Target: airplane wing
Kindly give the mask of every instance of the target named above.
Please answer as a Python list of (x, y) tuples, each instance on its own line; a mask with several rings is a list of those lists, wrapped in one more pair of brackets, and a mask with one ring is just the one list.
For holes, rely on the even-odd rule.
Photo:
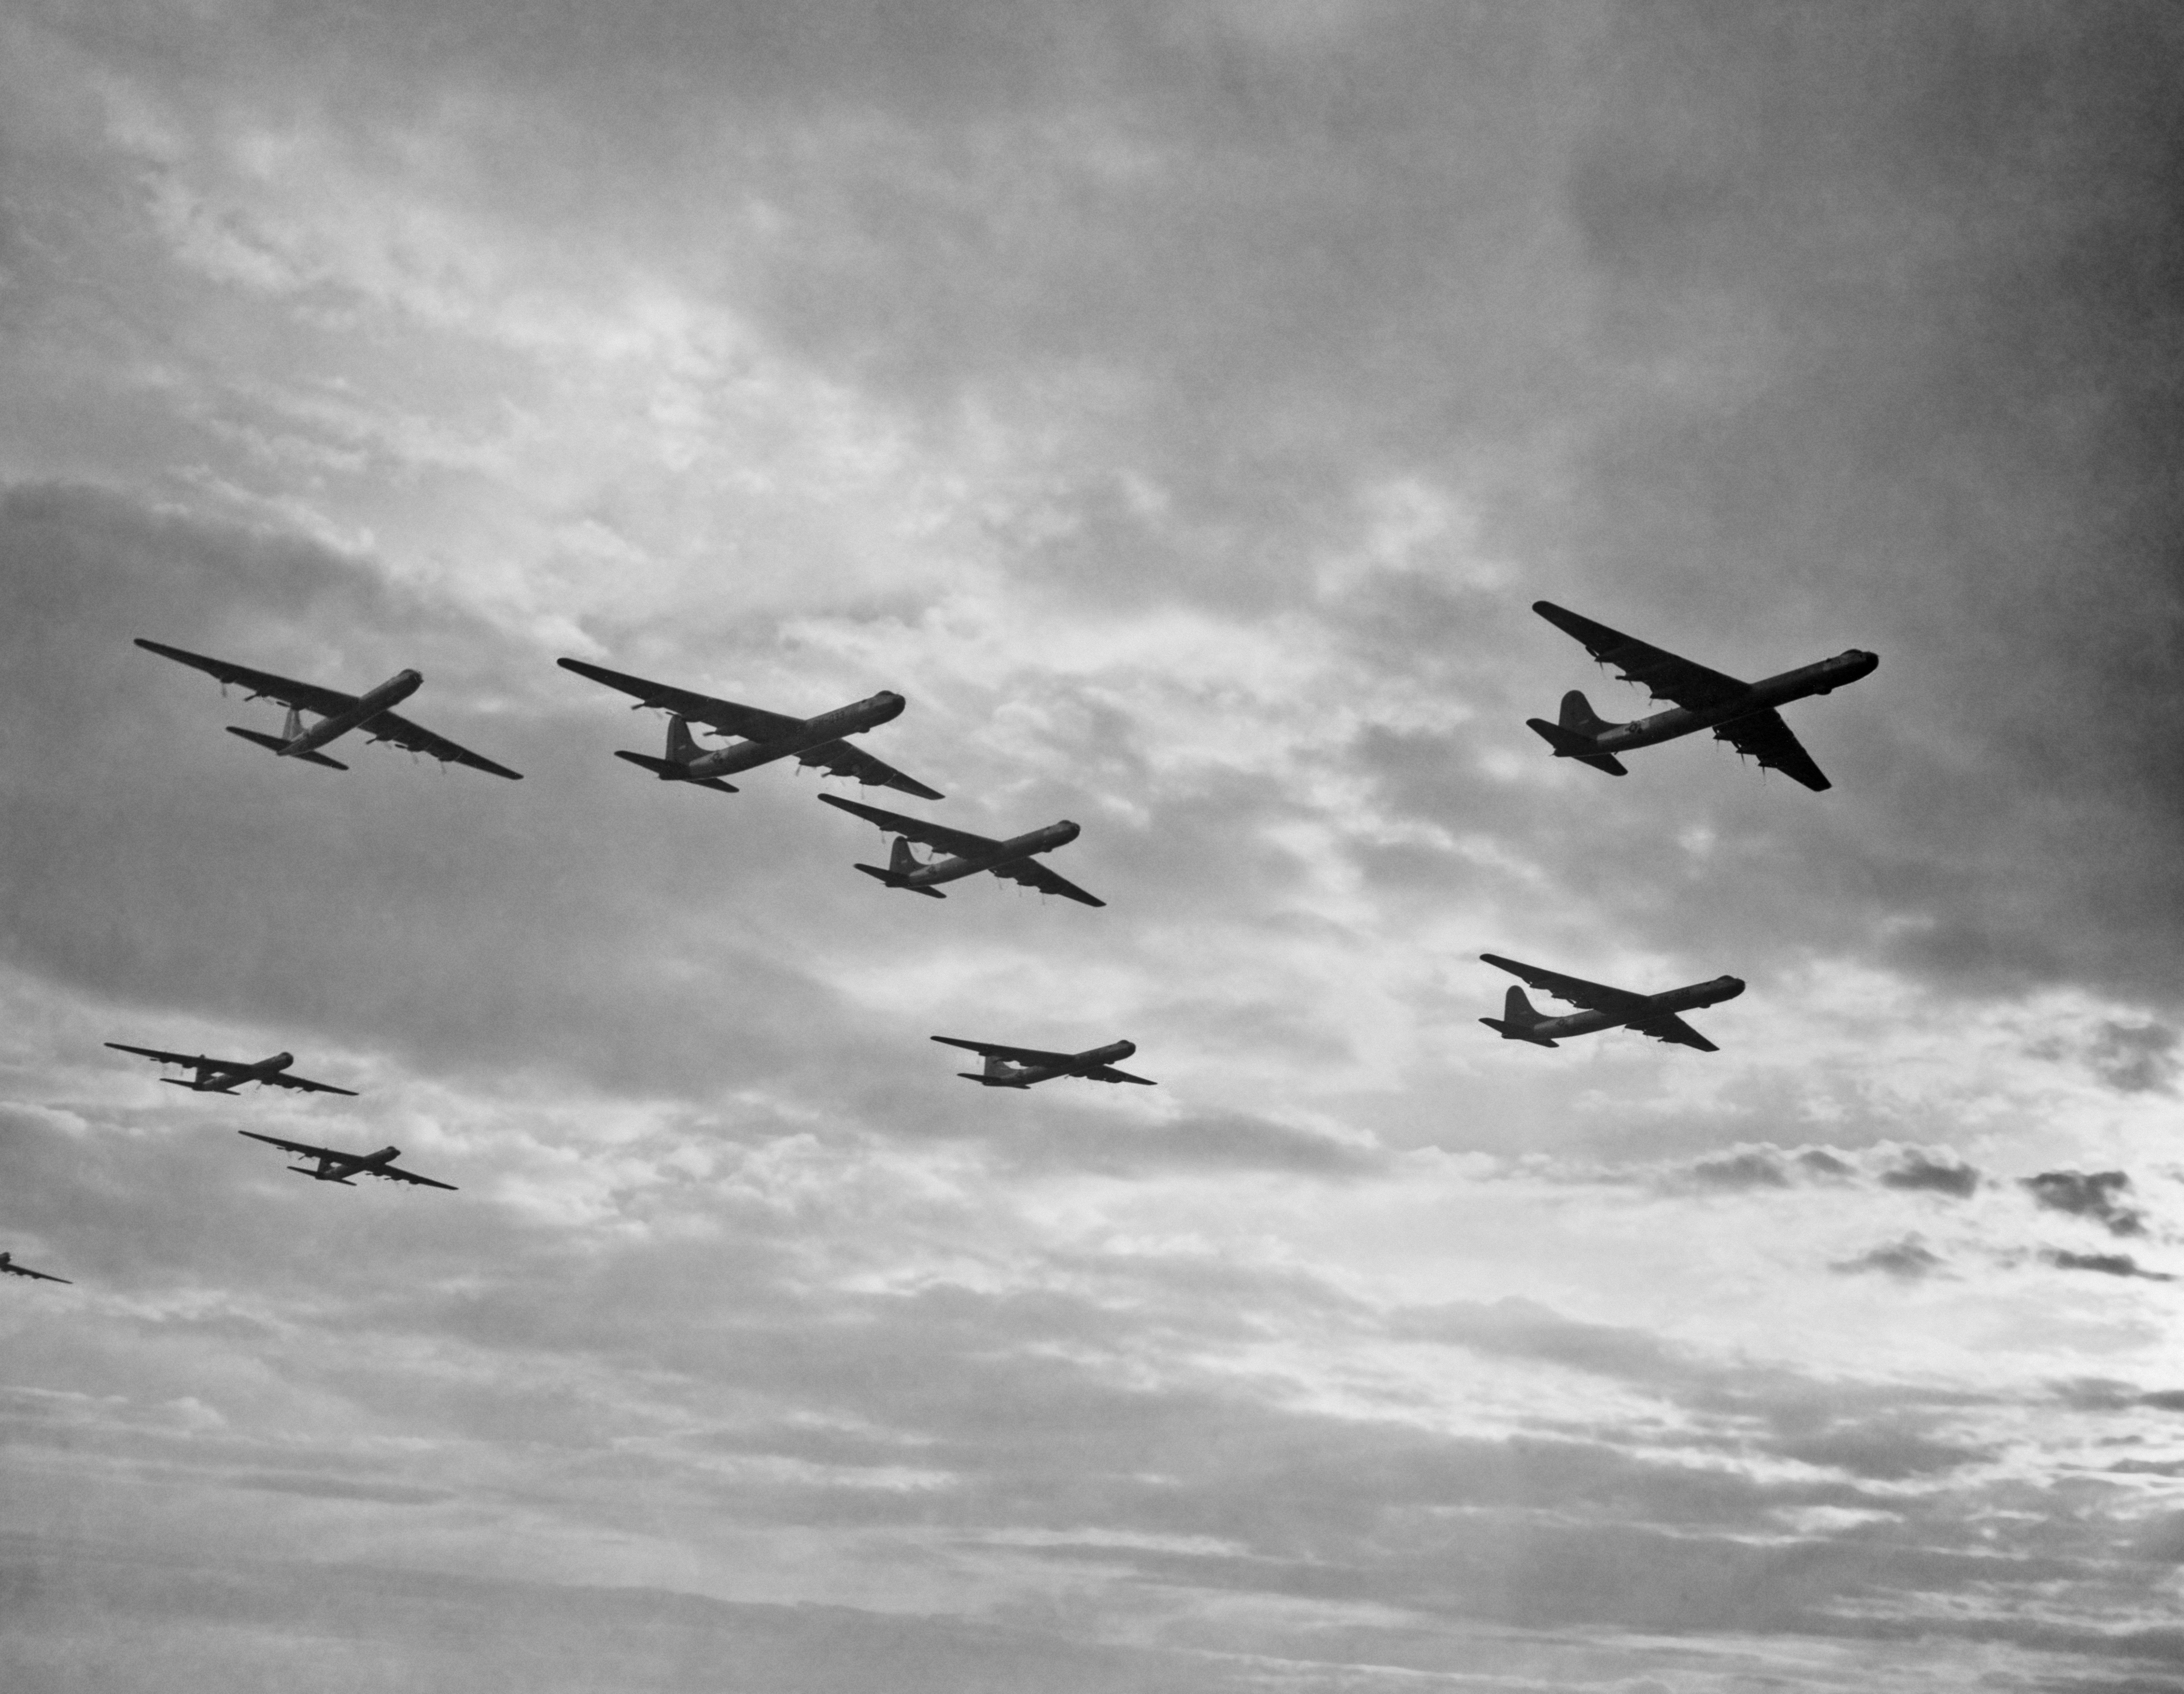
[(521, 780), (521, 775), (474, 753), (391, 711), (385, 711), (365, 721), (359, 728), (373, 741), (387, 741), (448, 762), (453, 762), (510, 780)]
[(1131, 1083), (1146, 1086), (1158, 1086), (1150, 1080), (1131, 1075), (1110, 1066), (1104, 1065), (1079, 1074), (1086, 1078), (1112, 1083)]
[(930, 1038), (935, 1041), (963, 1048), (986, 1057), (1000, 1058), (1020, 1065), (1067, 1066), (1076, 1055), (1029, 1049), (1024, 1049), (998, 1044), (935, 1036)]
[(0, 1269), (15, 1275), (34, 1279), (51, 1280), (73, 1286), (70, 1280), (9, 1262), (0, 1265)]
[(1827, 790), (1832, 786), (1776, 711), (1768, 709), (1721, 724), (1713, 730), (1715, 738), (1730, 742), (1740, 753), (1755, 758), (1762, 766), (1778, 769), (1792, 780), (1816, 791)]
[(285, 1072), (275, 1072), (256, 1080), (276, 1086), (309, 1091), (325, 1091), (355, 1098), (358, 1091), (326, 1084)]
[(451, 1185), (404, 1170), (391, 1164), (365, 1169), (360, 1173), (420, 1186), (426, 1186), (450, 1191), (457, 1191), (454, 1185)]
[(242, 1068), (200, 1055), (192, 1055), (150, 1049), (109, 1041), (103, 1044), (109, 1047), (149, 1058), (164, 1064), (203, 1069), (216, 1073)]
[(1651, 997), (1552, 972), (1491, 954), (1481, 954), (1482, 960), (1520, 977), (1531, 986), (1589, 1010), (1615, 1014), (1629, 1013), (1646, 1004)]
[(821, 801), (877, 825), (880, 828), (945, 853), (974, 858), (992, 853), (1002, 844), (996, 841), (850, 801), (829, 793), (817, 796)]
[(358, 697), (316, 685), (302, 682), (137, 637), (135, 645), (213, 675), (223, 684), (246, 686), (252, 698), (265, 697), (325, 716), (333, 715), (354, 705)]
[(760, 741), (782, 736), (802, 726), (804, 719), (704, 695), (563, 657), (556, 664), (573, 673), (636, 697), (642, 705), (664, 709), (733, 736)]
[(892, 787), (926, 799), (939, 800), (945, 797), (844, 740), (837, 740), (808, 748), (797, 755), (799, 764), (823, 769), (834, 775), (853, 777), (864, 785)]
[(298, 1155), (329, 1161), (337, 1165), (354, 1165), (359, 1162), (354, 1155), (308, 1144), (299, 1143), (254, 1131), (238, 1130), (239, 1135), (263, 1141)]
[(1745, 695), (1750, 685), (1650, 645), (1543, 600), (1534, 603), (1535, 612), (1582, 643), (1596, 660), (1616, 667), (1622, 679), (1645, 686), (1652, 697), (1696, 711), (1726, 703)]
[(1719, 1051), (1717, 1047), (1676, 1015), (1667, 1014), (1632, 1022), (1627, 1027), (1662, 1041), (1687, 1046), (1707, 1052)]
[(1044, 893), (1061, 896), (1097, 908), (1107, 903), (1066, 880), (1039, 859), (1028, 857), (990, 868), (994, 876), (1029, 886)]

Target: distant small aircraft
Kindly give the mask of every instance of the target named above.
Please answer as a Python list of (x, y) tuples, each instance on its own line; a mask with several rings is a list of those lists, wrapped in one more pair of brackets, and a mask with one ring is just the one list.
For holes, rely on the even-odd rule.
[(323, 1091), (354, 1097), (357, 1091), (319, 1082), (292, 1074), (288, 1069), (294, 1062), (294, 1055), (283, 1052), (256, 1062), (228, 1060), (149, 1049), (111, 1041), (104, 1043), (110, 1048), (149, 1058), (158, 1062), (193, 1069), (197, 1074), (191, 1079), (161, 1078), (162, 1081), (201, 1092), (232, 1093), (243, 1084), (254, 1083), (309, 1091)]
[(398, 1169), (393, 1162), (401, 1152), (393, 1145), (368, 1154), (348, 1153), (241, 1130), (238, 1134), (268, 1143), (299, 1156), (318, 1161), (316, 1169), (298, 1165), (287, 1168), (320, 1181), (332, 1181), (354, 1186), (351, 1179), (360, 1175), (455, 1191), (455, 1186)]
[(1135, 1043), (1124, 1040), (1073, 1055), (936, 1036), (931, 1040), (979, 1053), (986, 1061), (982, 1073), (957, 1073), (985, 1086), (1022, 1088), (1057, 1077), (1075, 1076), (1111, 1083), (1133, 1083), (1156, 1086), (1151, 1080), (1114, 1069), (1112, 1062), (1129, 1058), (1136, 1052)]
[(1730, 975), (1651, 996), (1600, 985), (1490, 954), (1481, 954), (1482, 960), (1520, 977), (1534, 986), (1587, 1009), (1556, 1017), (1540, 1014), (1531, 1006), (1521, 988), (1512, 986), (1507, 991), (1504, 1018), (1479, 1019), (1507, 1040), (1520, 1040), (1546, 1047), (1557, 1046), (1558, 1039), (1616, 1027), (1628, 1027), (1658, 1040), (1712, 1052), (1719, 1049), (1675, 1014), (1727, 1001), (1744, 992), (1747, 984)]
[[(671, 712), (664, 758), (618, 751), (616, 757), (654, 772), (663, 780), (685, 782), (728, 792), (740, 791), (722, 777), (792, 756), (801, 764), (855, 778), (862, 785), (893, 787), (929, 800), (944, 796), (842, 739), (891, 720), (905, 709), (904, 696), (888, 691), (811, 719), (800, 719), (705, 696), (564, 657), (556, 663), (575, 674), (637, 697), (639, 705)], [(741, 740), (741, 744), (707, 748), (694, 741), (688, 726), (693, 720)]]
[(1602, 719), (1577, 690), (1564, 695), (1557, 724), (1532, 718), (1526, 723), (1552, 746), (1556, 753), (1618, 776), (1628, 773), (1615, 755), (1711, 728), (1715, 737), (1816, 791), (1832, 786), (1774, 708), (1811, 695), (1824, 695), (1871, 674), (1880, 662), (1876, 654), (1856, 649), (1755, 683), (1746, 683), (1663, 651), (1542, 600), (1532, 607), (1537, 614), (1581, 642), (1598, 662), (1617, 667), (1622, 680), (1641, 685), (1654, 698), (1671, 701), (1674, 708), (1630, 723), (1613, 724)]
[[(248, 699), (271, 698), (289, 708), (283, 732), (279, 736), (232, 725), (228, 732), (272, 751), (276, 754), (344, 771), (348, 767), (317, 750), (352, 730), (363, 730), (373, 742), (384, 741), (510, 780), (520, 780), (521, 775), (395, 714), (391, 708), (418, 690), (424, 680), (415, 669), (405, 669), (360, 696), (289, 679), (137, 637), (136, 646), (214, 675), (223, 684), (246, 686)], [(306, 728), (301, 719), (304, 710), (319, 715), (320, 721)]]
[[(945, 898), (934, 886), (983, 872), (1095, 907), (1106, 904), (1036, 860), (1034, 855), (1066, 845), (1080, 834), (1080, 825), (1065, 819), (1006, 841), (996, 841), (883, 810), (824, 793), (821, 801), (862, 818), (897, 836), (888, 869), (859, 864), (854, 867), (894, 888), (906, 888), (935, 898)], [(920, 862), (908, 844), (914, 840), (950, 857)]]
[(72, 1286), (70, 1280), (14, 1264), (10, 1252), (0, 1252), (0, 1272), (39, 1280), (51, 1280)]

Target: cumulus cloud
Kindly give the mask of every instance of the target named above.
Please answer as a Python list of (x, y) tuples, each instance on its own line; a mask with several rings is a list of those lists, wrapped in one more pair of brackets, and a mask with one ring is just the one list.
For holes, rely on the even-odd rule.
[(1908, 1236), (1900, 1241), (1878, 1247), (1856, 1258), (1832, 1264), (1831, 1269), (1844, 1274), (1878, 1272), (1905, 1280), (1919, 1280), (1941, 1270), (1945, 1262), (1914, 1236)]
[(2124, 1199), (2132, 1190), (2129, 1175), (2120, 1170), (2086, 1173), (2057, 1169), (2022, 1180), (2020, 1184), (2041, 1208), (2084, 1218), (2103, 1226), (2112, 1236), (2128, 1236), (2145, 1234), (2144, 1214)]
[(2109, 1275), (2164, 1281), (2176, 1279), (2170, 1275), (2142, 1268), (2132, 1256), (2126, 1254), (2087, 1254), (2058, 1249), (2042, 1249), (2042, 1260), (2059, 1269), (2086, 1271)]
[(1958, 1198), (1969, 1197), (1979, 1187), (1979, 1173), (1968, 1164), (1932, 1159), (1915, 1149), (1907, 1153), (1899, 1164), (1880, 1171), (1878, 1180), (1886, 1187), (1938, 1192)]

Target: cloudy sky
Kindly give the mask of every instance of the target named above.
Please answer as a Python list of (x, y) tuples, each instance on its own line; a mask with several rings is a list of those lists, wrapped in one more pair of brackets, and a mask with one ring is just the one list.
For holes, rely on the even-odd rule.
[[(2184, 1677), (2184, 503), (2175, 474), (2184, 369), (2184, 28), (2159, 4), (844, 3), (23, 0), (0, 13), (1, 1247), (74, 1281), (0, 1287), (0, 1666), (10, 1691), (1322, 1691), (2152, 1690)], [(1110, 903), (1097, 912), (983, 880), (928, 903), (857, 875), (884, 843), (778, 766), (727, 797), (651, 783), (611, 753), (658, 751), (662, 724), (553, 665), (566, 654), (797, 714), (896, 688), (911, 704), (866, 745), (949, 795), (930, 815), (993, 835), (1078, 819), (1056, 867)], [(1788, 715), (1836, 788), (1814, 795), (1701, 738), (1638, 754), (1621, 781), (1554, 760), (1523, 724), (1579, 686), (1611, 718), (1646, 704), (1527, 608), (1542, 597), (1747, 677), (1868, 647), (1875, 675)], [(348, 775), (275, 761), (220, 730), (281, 719), (131, 646), (140, 635), (354, 691), (415, 666), (417, 719), (527, 774), (520, 785), (367, 749)], [(1645, 989), (1735, 972), (1750, 991), (1698, 1018), (1716, 1055), (1609, 1033), (1545, 1052), (1482, 1030), (1507, 985), (1483, 950)], [(933, 1033), (1072, 1048), (1128, 1036), (1158, 1089), (974, 1090)], [(254, 1058), (280, 1049), (359, 1097), (186, 1095), (104, 1041)], [(403, 1156), (461, 1191), (301, 1185), (240, 1128)]]

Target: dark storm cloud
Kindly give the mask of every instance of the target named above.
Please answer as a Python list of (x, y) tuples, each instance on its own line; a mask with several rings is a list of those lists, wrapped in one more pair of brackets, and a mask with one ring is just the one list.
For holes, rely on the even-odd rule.
[(2040, 1207), (2090, 1219), (2119, 1237), (2144, 1234), (2144, 1214), (2124, 1201), (2132, 1187), (2128, 1175), (2121, 1171), (2092, 1172), (2050, 1171), (2022, 1180), (2020, 1184)]
[[(1886, 956), (1942, 983), (1995, 987), (2066, 980), (2172, 997), (2181, 991), (2184, 786), (2166, 752), (2184, 732), (2184, 602), (2174, 569), (2184, 517), (2171, 463), (2183, 388), (2184, 230), (2171, 189), (2184, 169), (2184, 124), (2170, 90), (2181, 40), (2163, 7), (1735, 7), (1696, 3), (1621, 10), (1594, 136), (1568, 188), (1601, 284), (1597, 351), (1634, 375), (1646, 402), (1591, 442), (1557, 542), (1574, 564), (1568, 592), (1596, 616), (1736, 671), (1859, 644), (1884, 656), (1875, 679), (1791, 714), (1839, 785), (1816, 803), (1786, 791), (1767, 800), (1796, 821), (1777, 851), (1782, 886), (1841, 941), (1883, 919), (1897, 925)], [(1705, 891), (1755, 930), (1762, 914), (1734, 882)], [(1538, 533), (1532, 514), (1510, 514), (1512, 542)], [(1705, 916), (1680, 900), (1661, 924)], [(1668, 752), (1630, 780), (1657, 780)]]
[(1906, 1153), (1901, 1163), (1880, 1173), (1879, 1180), (1882, 1186), (1892, 1188), (1942, 1193), (1956, 1198), (1967, 1198), (1976, 1191), (1981, 1179), (1978, 1171), (1968, 1164), (1933, 1160), (1916, 1150)]

